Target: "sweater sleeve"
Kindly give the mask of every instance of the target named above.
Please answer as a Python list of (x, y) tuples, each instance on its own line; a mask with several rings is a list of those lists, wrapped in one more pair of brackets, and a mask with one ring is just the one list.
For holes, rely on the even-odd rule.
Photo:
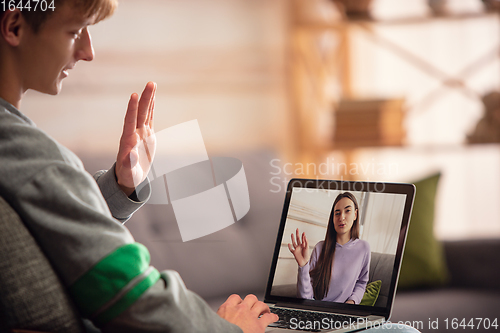
[(369, 269), (371, 257), (369, 244), (367, 242), (363, 242), (364, 244), (364, 249), (363, 264), (361, 268), (360, 273), (354, 287), (353, 292), (349, 298), (349, 300), (354, 300), (355, 304), (359, 304), (363, 297), (369, 278)]
[(319, 256), (319, 252), (322, 244), (320, 241), (314, 248), (309, 262), (302, 267), (298, 266), (297, 291), (297, 297), (307, 299), (314, 299), (314, 293), (311, 278), (309, 273), (315, 266)]
[(197, 295), (186, 288), (178, 273), (174, 271), (163, 271), (161, 275), (161, 279), (145, 293), (131, 306), (101, 329), (105, 333), (161, 333), (165, 332), (192, 333), (220, 332), (229, 333), (243, 333), (239, 327), (230, 323), (216, 315), (206, 303)]
[(138, 201), (133, 200), (125, 195), (125, 194), (120, 188), (117, 182), (115, 174), (115, 168), (116, 164), (114, 164), (108, 171), (104, 170), (99, 171), (93, 175), (94, 179), (95, 179), (113, 217), (123, 223), (125, 223), (132, 215), (136, 211), (143, 205), (145, 204), (151, 194), (151, 191), (148, 178), (137, 187), (142, 189), (137, 196)]

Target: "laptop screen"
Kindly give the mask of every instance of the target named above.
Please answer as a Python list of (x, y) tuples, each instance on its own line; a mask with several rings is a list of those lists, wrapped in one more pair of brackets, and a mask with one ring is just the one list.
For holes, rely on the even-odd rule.
[(266, 292), (266, 301), (279, 301), (329, 309), (354, 309), (367, 310), (371, 313), (389, 316), (396, 285), (414, 194), (414, 185), (407, 184), (309, 180), (301, 179), (292, 179), (288, 187), (269, 280)]

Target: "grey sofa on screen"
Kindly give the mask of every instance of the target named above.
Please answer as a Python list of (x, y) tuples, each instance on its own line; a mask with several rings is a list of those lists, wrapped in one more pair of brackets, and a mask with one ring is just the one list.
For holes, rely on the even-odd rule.
[(390, 283), (392, 277), (393, 267), (394, 267), (395, 255), (385, 254), (374, 252), (372, 252), (370, 264), (369, 279), (368, 283), (379, 280), (383, 281), (382, 282), (379, 295), (375, 304), (375, 306), (381, 307), (385, 307), (387, 303), (389, 295)]
[[(376, 302), (374, 306), (384, 307), (387, 303), (389, 294), (391, 274), (393, 270), (395, 255), (385, 254), (376, 252), (372, 252), (371, 257), (368, 283), (379, 280), (382, 281), (380, 292)], [(271, 292), (272, 295), (288, 297), (296, 297), (297, 291), (296, 284), (284, 285), (274, 286)]]

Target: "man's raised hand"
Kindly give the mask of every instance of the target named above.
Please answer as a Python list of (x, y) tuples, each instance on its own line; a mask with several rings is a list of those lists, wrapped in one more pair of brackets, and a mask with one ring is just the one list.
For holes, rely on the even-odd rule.
[(153, 128), (153, 117), (155, 100), (156, 84), (153, 82), (148, 82), (140, 97), (135, 93), (131, 95), (125, 117), (123, 131), (120, 141), (120, 145), (117, 157), (115, 171), (118, 184), (125, 194), (130, 195), (141, 182), (145, 180), (153, 162), (156, 146), (156, 141)]

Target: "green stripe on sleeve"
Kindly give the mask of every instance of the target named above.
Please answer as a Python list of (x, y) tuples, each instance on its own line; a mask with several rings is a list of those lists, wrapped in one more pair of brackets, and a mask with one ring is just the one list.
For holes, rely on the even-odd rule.
[(149, 267), (150, 255), (146, 247), (138, 243), (133, 243), (121, 246), (100, 261), (73, 284), (69, 289), (69, 291), (84, 317), (87, 317), (98, 310), (109, 301), (137, 276), (141, 274)]
[(100, 326), (107, 323), (124, 311), (136, 301), (146, 290), (157, 282), (160, 278), (160, 273), (155, 268), (150, 274), (133, 288), (123, 297), (106, 311), (96, 317), (94, 320), (95, 323)]

